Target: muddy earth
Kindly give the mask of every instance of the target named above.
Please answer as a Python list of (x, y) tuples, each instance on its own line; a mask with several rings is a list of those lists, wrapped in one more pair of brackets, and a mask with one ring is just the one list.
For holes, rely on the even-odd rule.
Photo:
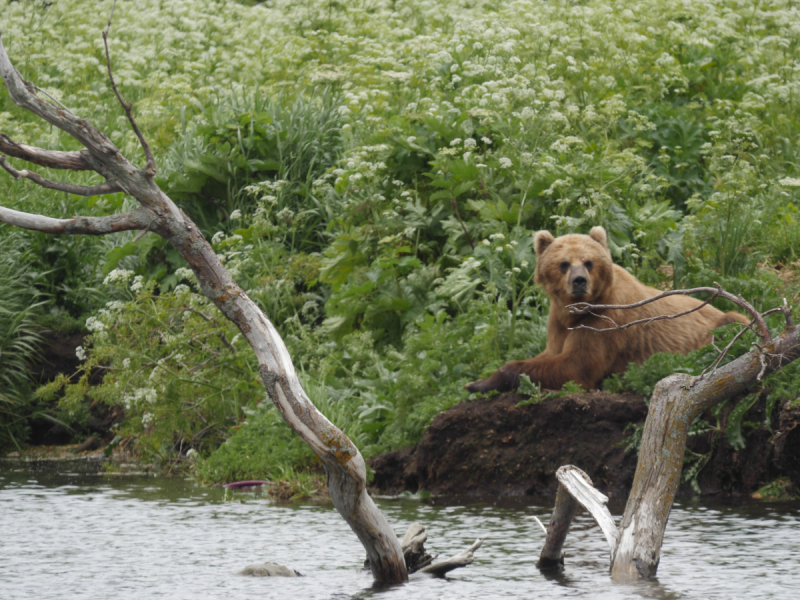
[[(596, 392), (546, 399), (537, 404), (517, 405), (527, 397), (512, 393), (462, 403), (437, 416), (416, 445), (373, 458), (369, 463), (374, 470), (373, 492), (383, 494), (424, 491), (445, 495), (490, 495), (513, 496), (554, 494), (558, 484), (554, 474), (561, 465), (572, 464), (578, 466), (590, 476), (596, 487), (612, 498), (625, 499), (630, 491), (637, 462), (636, 450), (625, 450), (633, 430), (629, 425), (643, 425), (648, 408), (640, 396)], [(704, 495), (751, 494), (767, 483), (783, 476), (794, 490), (800, 490), (800, 408), (775, 407), (769, 427), (764, 424), (764, 404), (762, 400), (747, 413), (746, 421), (761, 425), (747, 431), (745, 448), (738, 451), (731, 446), (724, 431), (728, 419), (723, 414), (721, 430), (690, 437), (688, 447), (697, 454), (710, 455), (697, 480)], [(691, 487), (686, 482), (679, 493), (692, 494)], [(716, 418), (705, 414), (708, 423), (716, 423)]]

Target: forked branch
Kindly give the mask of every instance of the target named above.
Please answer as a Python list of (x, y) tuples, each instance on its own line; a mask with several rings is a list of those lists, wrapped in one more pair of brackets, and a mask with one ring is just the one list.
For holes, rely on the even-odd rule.
[[(584, 302), (577, 303), (567, 306), (573, 314), (592, 314), (610, 322), (614, 326), (604, 329), (598, 329), (579, 324), (575, 329), (587, 329), (595, 331), (608, 331), (623, 330), (635, 325), (646, 324), (660, 320), (677, 318), (699, 310), (716, 297), (724, 298), (743, 308), (757, 325), (762, 342), (766, 343), (772, 339), (762, 315), (748, 302), (741, 297), (732, 294), (722, 289), (720, 285), (715, 282), (715, 287), (701, 287), (689, 289), (673, 290), (667, 291), (636, 303), (625, 305), (596, 305)], [(690, 295), (699, 293), (712, 293), (711, 297), (701, 304), (689, 310), (680, 313), (669, 315), (663, 315), (642, 319), (620, 326), (606, 315), (598, 315), (596, 311), (617, 310), (630, 310), (673, 295)]]

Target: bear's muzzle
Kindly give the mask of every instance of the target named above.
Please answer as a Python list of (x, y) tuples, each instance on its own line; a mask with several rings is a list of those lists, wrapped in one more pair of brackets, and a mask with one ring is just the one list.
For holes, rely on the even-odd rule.
[(568, 278), (571, 296), (582, 296), (588, 294), (589, 274), (585, 267), (582, 264), (580, 265), (571, 266), (569, 270), (569, 278)]

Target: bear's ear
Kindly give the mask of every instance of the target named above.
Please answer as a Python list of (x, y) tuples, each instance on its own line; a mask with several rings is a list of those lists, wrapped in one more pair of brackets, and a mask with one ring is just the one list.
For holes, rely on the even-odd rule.
[(534, 238), (534, 250), (537, 257), (541, 256), (544, 251), (554, 240), (553, 235), (549, 231), (543, 230), (535, 233)]
[(588, 236), (597, 242), (610, 254), (610, 252), (607, 241), (607, 236), (606, 232), (604, 228), (600, 226), (596, 226), (591, 229)]

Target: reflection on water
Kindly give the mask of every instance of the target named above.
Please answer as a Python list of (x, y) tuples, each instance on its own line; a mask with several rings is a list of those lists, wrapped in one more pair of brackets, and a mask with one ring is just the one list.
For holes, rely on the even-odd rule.
[[(365, 554), (353, 533), (330, 505), (281, 505), (251, 494), (226, 495), (222, 488), (204, 488), (182, 480), (150, 477), (118, 478), (104, 476), (0, 472), (0, 597), (5, 600), (21, 598), (167, 598), (250, 597), (303, 600), (365, 598), (387, 599), (540, 598), (791, 598), (800, 590), (800, 507), (796, 504), (767, 504), (711, 505), (702, 500), (676, 505), (667, 528), (658, 581), (628, 586), (613, 584), (608, 576), (609, 558), (603, 535), (586, 514), (578, 517), (567, 540), (565, 571), (546, 575), (534, 567), (544, 536), (535, 522), (522, 519), (534, 514), (547, 523), (553, 499), (528, 502), (483, 502), (435, 499), (426, 503), (408, 499), (377, 501), (400, 535), (415, 520), (424, 524), (429, 532), (428, 550), (447, 556), (463, 550), (478, 537), (486, 538), (472, 566), (452, 572), (447, 580), (416, 574), (407, 585), (374, 587), (369, 573), (360, 569)], [(268, 560), (286, 565), (307, 575), (300, 579), (240, 577), (234, 574), (247, 565)], [(617, 516), (623, 507), (611, 507)]]

